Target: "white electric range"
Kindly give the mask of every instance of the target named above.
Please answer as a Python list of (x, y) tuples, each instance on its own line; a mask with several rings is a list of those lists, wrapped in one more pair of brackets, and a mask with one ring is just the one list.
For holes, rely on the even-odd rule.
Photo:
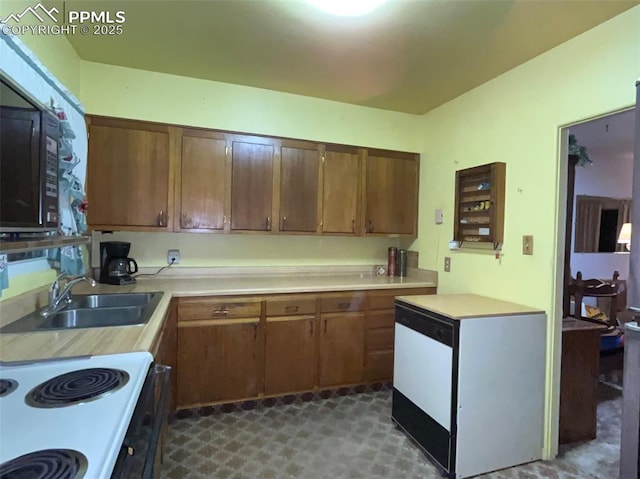
[(110, 477), (122, 448), (124, 439), (153, 360), (152, 355), (146, 352), (129, 353), (45, 360), (40, 362), (0, 363), (0, 477), (20, 477), (19, 470), (39, 471), (34, 477), (68, 479), (98, 479)]

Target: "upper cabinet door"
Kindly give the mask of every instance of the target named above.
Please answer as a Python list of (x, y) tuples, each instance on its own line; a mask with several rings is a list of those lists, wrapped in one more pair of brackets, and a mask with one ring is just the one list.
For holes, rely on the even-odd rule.
[(253, 137), (236, 137), (231, 141), (232, 153), (231, 215), (231, 230), (271, 231), (273, 218), (273, 197), (274, 143), (272, 139)]
[(322, 233), (337, 233), (356, 234), (358, 230), (358, 204), (360, 177), (359, 159), (356, 149), (339, 149), (335, 151), (328, 149), (324, 153), (323, 172), (323, 194)]
[(397, 152), (388, 152), (377, 150), (368, 150), (366, 162), (365, 195), (365, 234), (395, 234), (416, 235), (417, 231), (418, 185), (418, 155), (414, 154)]
[(280, 215), (279, 231), (284, 232), (316, 232), (318, 227), (318, 203), (320, 154), (318, 145), (310, 143), (283, 141), (281, 146), (280, 163)]
[(213, 230), (223, 230), (225, 226), (225, 187), (227, 183), (226, 154), (226, 145), (224, 135), (211, 132), (194, 130), (185, 130), (182, 136), (181, 163), (179, 171), (178, 194), (179, 202), (177, 206), (178, 222), (176, 229)]
[(165, 125), (135, 121), (90, 117), (88, 121), (89, 139), (87, 189), (89, 206), (88, 211), (88, 223), (95, 229), (116, 229), (120, 227), (143, 230), (156, 229), (170, 230), (170, 216), (173, 203), (169, 199), (172, 189), (170, 182), (170, 158), (175, 139), (175, 128)]

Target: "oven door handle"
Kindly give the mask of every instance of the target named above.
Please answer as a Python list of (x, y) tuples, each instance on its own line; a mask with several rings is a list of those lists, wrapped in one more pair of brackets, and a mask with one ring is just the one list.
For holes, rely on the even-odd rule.
[(171, 367), (163, 365), (154, 365), (154, 372), (155, 376), (162, 375), (162, 383), (160, 395), (154, 417), (154, 422), (148, 451), (141, 479), (154, 479), (154, 472), (155, 462), (161, 432), (166, 414), (166, 408), (170, 382)]

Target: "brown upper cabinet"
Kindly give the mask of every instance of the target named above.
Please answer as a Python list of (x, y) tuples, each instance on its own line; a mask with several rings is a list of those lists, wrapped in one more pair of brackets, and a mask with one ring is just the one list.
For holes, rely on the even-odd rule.
[(360, 182), (360, 161), (357, 148), (353, 147), (343, 147), (339, 145), (328, 145), (325, 151), (323, 162), (322, 233), (357, 234), (360, 230), (359, 212)]
[(172, 173), (172, 158), (175, 150), (177, 128), (165, 125), (145, 122), (97, 117), (88, 117), (87, 122), (89, 138), (87, 192), (89, 205), (87, 221), (91, 228), (99, 230), (126, 229), (133, 230), (171, 230), (173, 202), (169, 200), (173, 196)]
[(275, 147), (274, 140), (268, 138), (244, 136), (234, 136), (230, 138), (232, 174), (231, 179), (231, 230), (264, 231), (271, 231), (273, 227), (273, 182)]
[(319, 178), (321, 159), (320, 148), (318, 144), (289, 140), (282, 140), (280, 150), (280, 169), (279, 182), (280, 198), (279, 209), (280, 215), (279, 232), (304, 232), (311, 233), (316, 232), (318, 228), (319, 206), (320, 202), (318, 196), (319, 190)]
[(176, 220), (174, 226), (174, 230), (224, 230), (226, 222), (227, 207), (225, 203), (228, 171), (226, 149), (226, 141), (223, 134), (204, 130), (185, 130), (182, 134), (180, 165), (176, 173)]
[(392, 234), (417, 235), (418, 187), (419, 162), (417, 154), (368, 149), (366, 155), (365, 170), (365, 222), (364, 226), (366, 234)]
[(235, 133), (130, 120), (87, 116), (89, 147), (87, 190), (89, 202), (88, 222), (93, 230), (176, 231), (264, 234), (384, 235), (417, 236), (419, 154)]

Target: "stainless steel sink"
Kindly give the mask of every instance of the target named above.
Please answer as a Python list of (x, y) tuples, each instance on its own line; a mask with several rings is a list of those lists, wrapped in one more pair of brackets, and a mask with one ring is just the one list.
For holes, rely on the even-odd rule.
[(51, 315), (45, 318), (40, 315), (38, 311), (25, 316), (1, 328), (0, 333), (14, 333), (53, 330), (139, 325), (147, 323), (152, 315), (163, 294), (162, 292), (146, 293), (95, 294), (87, 295), (74, 295), (71, 302), (57, 313)]
[(151, 302), (155, 295), (160, 295), (163, 293), (123, 293), (121, 294), (100, 294), (80, 295), (74, 296), (69, 308), (88, 308), (90, 309), (101, 308), (136, 306), (143, 307), (147, 305)]

